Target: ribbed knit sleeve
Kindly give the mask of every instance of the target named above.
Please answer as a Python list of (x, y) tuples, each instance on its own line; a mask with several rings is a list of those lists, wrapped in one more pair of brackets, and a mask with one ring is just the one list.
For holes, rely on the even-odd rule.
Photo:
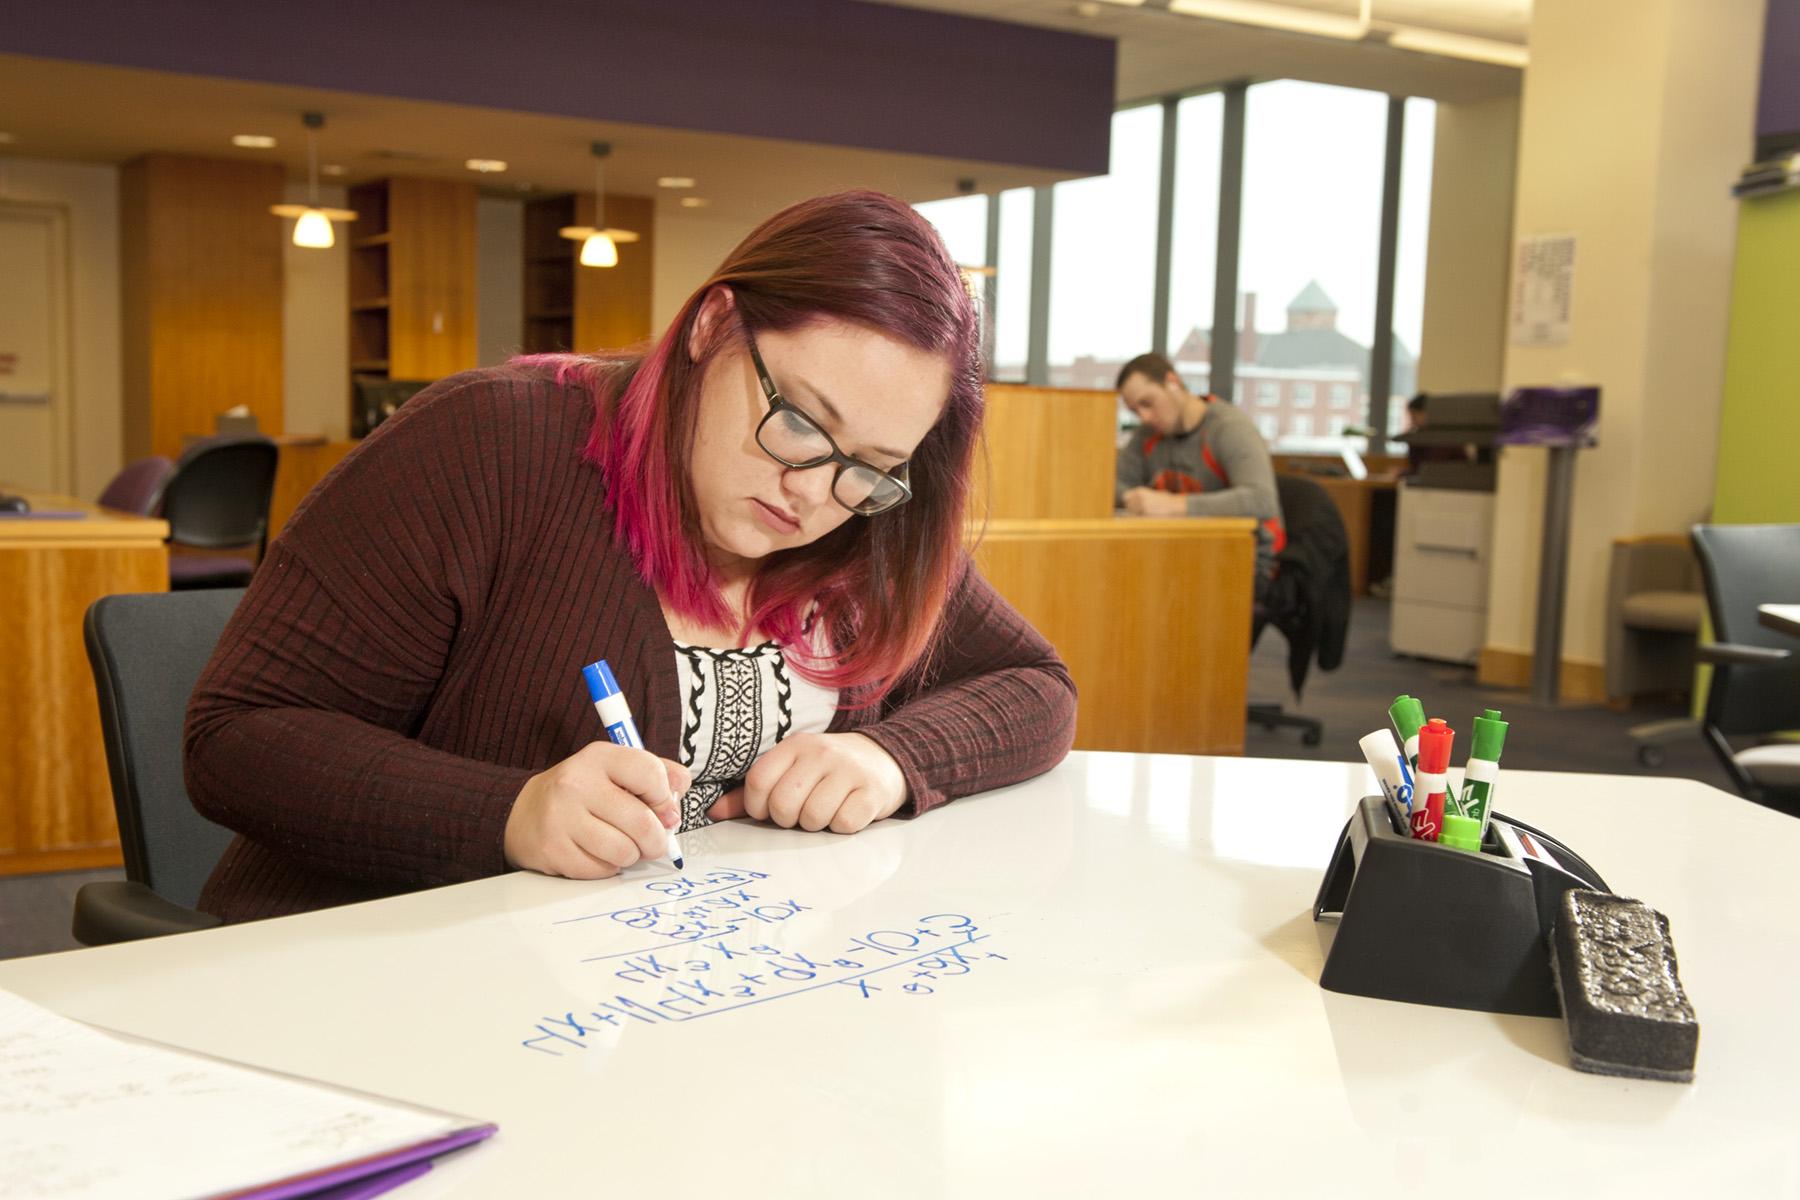
[(1077, 690), (1055, 650), (992, 588), (973, 565), (968, 563), (950, 598), (940, 638), (925, 677), (899, 689), (885, 702), (879, 719), (847, 709), (835, 727), (861, 732), (879, 743), (902, 766), (910, 797), (900, 815), (919, 815), (954, 798), (1019, 782), (1050, 770), (1067, 755), (1074, 737)]
[(365, 441), (307, 501), (269, 552), (196, 688), (186, 724), (186, 781), (200, 813), (243, 834), (290, 865), (332, 876), (413, 886), (474, 878), (505, 870), (501, 840), (512, 800), (533, 772), (445, 752), (417, 740), (420, 725), (464, 629), (478, 621), (493, 575), (505, 510), (502, 481), (520, 437), (507, 429), (511, 412), (491, 402), (492, 385), (466, 376), (445, 382)]

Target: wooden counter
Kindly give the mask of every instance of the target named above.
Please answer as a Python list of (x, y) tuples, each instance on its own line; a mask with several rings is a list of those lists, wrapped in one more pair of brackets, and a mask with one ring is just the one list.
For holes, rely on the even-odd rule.
[(1255, 522), (1248, 518), (1105, 518), (1085, 520), (992, 521), (974, 553), (987, 579), (1060, 651), (1080, 691), (1076, 749), (1204, 754), (1242, 753), (1245, 728)]
[(109, 594), (167, 590), (166, 521), (118, 513), (66, 496), (24, 492), (34, 510), (79, 509), (89, 515), (74, 519), (0, 517), (0, 695), (0, 803), (0, 875), (119, 865), (121, 857), (93, 681), (83, 641), (82, 620), (90, 603)]

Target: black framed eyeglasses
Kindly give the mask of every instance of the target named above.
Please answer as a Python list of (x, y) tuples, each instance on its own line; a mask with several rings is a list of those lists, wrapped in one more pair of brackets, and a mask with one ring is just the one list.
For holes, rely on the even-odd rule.
[(831, 492), (838, 503), (857, 515), (870, 516), (893, 509), (913, 497), (907, 477), (909, 464), (903, 464), (888, 472), (841, 452), (829, 434), (809, 416), (784, 398), (773, 382), (749, 329), (744, 330), (752, 361), (770, 409), (756, 428), (756, 441), (772, 459), (788, 468), (805, 469), (832, 464), (837, 465)]

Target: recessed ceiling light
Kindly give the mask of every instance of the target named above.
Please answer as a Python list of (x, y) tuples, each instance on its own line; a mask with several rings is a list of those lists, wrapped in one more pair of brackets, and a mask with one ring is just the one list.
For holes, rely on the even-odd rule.
[(480, 173), (497, 173), (506, 171), (508, 164), (503, 160), (472, 158), (466, 160), (465, 165), (467, 169)]
[(321, 167), (321, 174), (328, 176), (341, 176), (345, 174), (345, 168), (340, 164), (326, 164)]
[(658, 187), (673, 189), (684, 189), (696, 187), (696, 181), (693, 177), (665, 176), (658, 178)]
[(681, 206), (685, 208), (699, 208), (704, 207), (709, 203), (707, 199), (700, 197), (691, 197), (682, 197), (680, 201)]
[(233, 136), (231, 140), (233, 145), (243, 148), (267, 149), (276, 147), (276, 138), (266, 135), (240, 134)]

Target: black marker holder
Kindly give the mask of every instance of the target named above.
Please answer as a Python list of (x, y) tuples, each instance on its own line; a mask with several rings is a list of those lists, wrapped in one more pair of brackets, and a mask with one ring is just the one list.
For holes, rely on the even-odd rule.
[[(1343, 830), (1313, 907), (1315, 922), (1337, 915), (1338, 927), (1319, 981), (1328, 990), (1421, 1004), (1523, 1015), (1558, 1016), (1561, 1010), (1550, 972), (1548, 937), (1562, 893), (1576, 887), (1611, 892), (1603, 880), (1581, 857), (1549, 834), (1494, 813), (1480, 854), (1412, 838), (1402, 810), (1381, 796), (1364, 797)], [(1563, 869), (1534, 857), (1514, 857), (1499, 833), (1501, 824), (1541, 844)]]

